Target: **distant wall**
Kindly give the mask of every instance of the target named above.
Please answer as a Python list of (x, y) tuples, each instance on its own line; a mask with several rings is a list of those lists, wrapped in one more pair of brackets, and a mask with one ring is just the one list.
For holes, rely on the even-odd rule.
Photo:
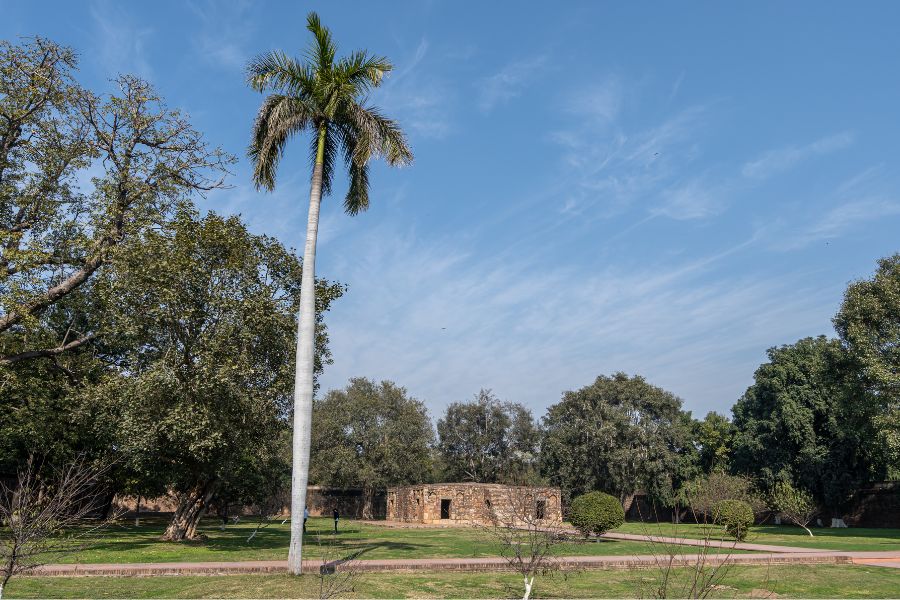
[(869, 484), (858, 491), (854, 496), (849, 509), (843, 517), (846, 524), (852, 527), (900, 528), (900, 481)]
[[(362, 518), (363, 494), (362, 489), (341, 489), (322, 486), (308, 486), (307, 491), (307, 507), (311, 516), (330, 516), (336, 507), (343, 518)], [(140, 498), (140, 513), (173, 513), (177, 507), (173, 494), (154, 498)], [(137, 498), (133, 496), (117, 496), (114, 504), (128, 515), (137, 513)], [(251, 505), (241, 506), (230, 505), (228, 511), (229, 515), (254, 515), (260, 512), (259, 507)], [(374, 500), (374, 512), (376, 518), (385, 518), (386, 495), (382, 492), (376, 494)], [(290, 515), (290, 499), (289, 490), (285, 490), (279, 499), (281, 507), (276, 513), (283, 515)]]

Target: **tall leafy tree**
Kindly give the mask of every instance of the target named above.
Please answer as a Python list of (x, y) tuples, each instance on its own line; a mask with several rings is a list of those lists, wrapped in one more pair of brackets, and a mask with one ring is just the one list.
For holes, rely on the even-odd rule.
[(769, 361), (757, 368), (753, 383), (733, 408), (735, 433), (733, 443), (732, 469), (756, 479), (765, 492), (770, 492), (779, 481), (812, 491), (816, 499), (832, 509), (838, 509), (861, 482), (872, 476), (871, 421), (865, 408), (868, 402), (857, 383), (855, 367), (847, 359), (839, 341), (820, 336), (768, 350)]
[(360, 50), (338, 60), (336, 45), (329, 30), (323, 26), (315, 13), (309, 13), (306, 26), (315, 39), (303, 60), (275, 51), (259, 56), (248, 64), (248, 83), (259, 92), (271, 91), (260, 108), (253, 129), (249, 154), (254, 166), (254, 181), (258, 188), (274, 189), (277, 169), (288, 140), (297, 135), (311, 133), (310, 153), (312, 172), (298, 331), (295, 373), (291, 540), (288, 559), (290, 572), (300, 575), (302, 559), (302, 515), (305, 507), (308, 476), (313, 392), (315, 301), (314, 267), (321, 195), (330, 193), (338, 154), (343, 156), (350, 182), (344, 202), (345, 211), (353, 216), (369, 206), (368, 162), (373, 158), (383, 158), (391, 165), (403, 165), (412, 162), (412, 154), (398, 125), (367, 104), (368, 94), (393, 67), (387, 59)]
[(353, 378), (345, 389), (331, 391), (322, 399), (314, 402), (314, 418), (317, 424), (312, 436), (313, 467), (311, 471), (312, 480), (320, 484), (341, 487), (362, 487), (364, 495), (363, 518), (374, 518), (374, 493), (389, 486), (416, 483), (429, 480), (431, 473), (430, 447), (433, 440), (431, 423), (423, 403), (408, 396), (406, 390), (389, 381), (377, 383), (364, 378)]
[(878, 437), (877, 446), (883, 450), (879, 459), (894, 477), (900, 476), (900, 253), (880, 260), (873, 278), (852, 283), (847, 289), (840, 309), (834, 320), (835, 327), (845, 348), (858, 369), (861, 381), (869, 393)]
[(707, 474), (715, 471), (722, 472), (726, 471), (729, 463), (734, 429), (728, 418), (715, 412), (709, 412), (702, 421), (695, 421), (693, 427), (694, 443), (698, 450), (698, 466), (701, 471)]
[[(115, 444), (140, 488), (131, 491), (148, 494), (165, 490), (175, 492), (179, 504), (163, 537), (174, 541), (194, 538), (201, 514), (218, 492), (241, 496), (240, 484), (260, 474), (278, 477), (279, 435), (287, 426), (291, 396), (294, 319), (300, 296), (301, 262), (274, 239), (249, 233), (237, 217), (223, 218), (211, 213), (202, 219), (185, 207), (163, 229), (150, 231), (126, 244), (115, 259), (116, 267), (97, 280), (94, 292), (105, 300), (108, 325), (119, 331), (124, 352), (114, 372), (94, 391), (99, 404), (106, 406), (119, 430)], [(342, 287), (320, 280), (317, 298), (319, 316), (342, 291)], [(319, 327), (318, 367), (328, 359), (325, 331)]]
[(168, 109), (149, 84), (130, 75), (117, 78), (113, 95), (96, 95), (78, 85), (73, 76), (77, 63), (74, 51), (38, 37), (17, 46), (0, 40), (0, 368), (35, 359), (55, 360), (65, 354), (82, 348), (104, 334), (85, 312), (79, 299), (94, 277), (106, 269), (122, 242), (165, 220), (178, 201), (219, 186), (231, 157), (216, 149), (210, 149), (181, 113)]
[(538, 432), (530, 412), (522, 404), (500, 402), (489, 390), (481, 390), (472, 401), (464, 403), (453, 403), (448, 406), (443, 417), (437, 421), (438, 451), (443, 479), (450, 481), (467, 481), (487, 483), (510, 483), (534, 480), (534, 462), (537, 454)]
[(570, 497), (596, 490), (605, 491), (617, 496), (628, 507), (637, 490), (643, 488), (655, 499), (670, 504), (679, 479), (688, 477), (694, 451), (690, 438), (690, 418), (681, 409), (682, 401), (672, 393), (650, 384), (639, 376), (629, 377), (622, 372), (609, 376), (600, 376), (592, 384), (578, 390), (565, 392), (561, 401), (549, 408), (543, 422), (545, 434), (541, 445), (541, 470)]

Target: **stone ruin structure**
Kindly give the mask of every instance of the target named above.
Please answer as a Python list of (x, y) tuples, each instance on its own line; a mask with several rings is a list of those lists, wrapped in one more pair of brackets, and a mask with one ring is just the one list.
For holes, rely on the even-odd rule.
[(496, 484), (462, 483), (442, 483), (438, 484), (423, 484), (389, 488), (387, 492), (387, 520), (429, 524), (452, 524), (489, 525), (496, 519), (508, 523), (523, 522), (527, 520), (534, 522), (558, 523), (562, 521), (560, 488), (511, 486)]

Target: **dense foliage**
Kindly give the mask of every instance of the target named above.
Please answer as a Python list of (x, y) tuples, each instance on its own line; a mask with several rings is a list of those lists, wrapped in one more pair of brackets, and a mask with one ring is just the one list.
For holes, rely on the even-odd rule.
[[(65, 465), (79, 455), (113, 466), (105, 472), (109, 501), (114, 491), (150, 495), (172, 491), (180, 504), (167, 535), (173, 539), (193, 536), (197, 516), (211, 502), (250, 502), (285, 482), (283, 439), (290, 407), (288, 402), (301, 262), (274, 239), (250, 234), (238, 217), (199, 216), (191, 206), (194, 195), (219, 187), (230, 157), (207, 145), (182, 114), (168, 108), (147, 82), (128, 76), (117, 78), (111, 95), (97, 95), (77, 85), (73, 51), (38, 38), (17, 46), (0, 42), (0, 391), (0, 477), (15, 473), (31, 456), (47, 465)], [(317, 284), (316, 371), (330, 360), (322, 314), (344, 289), (321, 280)]]
[(591, 534), (601, 535), (624, 524), (625, 518), (624, 508), (617, 498), (602, 492), (591, 492), (577, 497), (571, 503), (568, 515), (568, 519), (573, 526), (586, 537)]
[(487, 483), (534, 483), (536, 478), (536, 459), (539, 433), (535, 425), (530, 411), (520, 404), (501, 402), (487, 390), (483, 390), (469, 403), (451, 403), (437, 423), (438, 443), (437, 447), (442, 479), (446, 481), (469, 481)]
[(431, 464), (430, 447), (433, 441), (432, 427), (423, 403), (408, 396), (406, 390), (389, 381), (378, 383), (362, 378), (353, 378), (345, 389), (331, 391), (314, 403), (310, 480), (316, 484), (363, 488), (365, 502), (363, 513), (368, 519), (374, 516), (373, 500), (376, 491), (394, 485), (428, 481), (431, 477)]
[[(156, 482), (162, 488), (134, 490), (145, 495), (171, 490), (179, 494), (180, 510), (200, 512), (224, 483), (233, 487), (247, 474), (275, 470), (269, 476), (280, 477), (277, 442), (291, 408), (293, 334), (301, 274), (300, 261), (273, 239), (250, 234), (237, 217), (224, 218), (211, 214), (201, 219), (187, 209), (178, 211), (170, 223), (127, 244), (116, 258), (113, 269), (99, 279), (94, 291), (108, 302), (104, 317), (117, 332), (124, 350), (119, 362), (95, 393), (117, 424), (116, 444), (139, 481)], [(320, 315), (343, 290), (321, 281), (317, 297)], [(189, 519), (182, 530), (168, 532), (175, 539), (192, 536), (196, 520)], [(249, 488), (245, 502), (259, 500)]]
[(543, 422), (545, 433), (541, 449), (541, 471), (555, 484), (561, 486), (566, 494), (572, 496), (600, 489), (610, 490), (627, 506), (638, 489), (645, 489), (655, 498), (670, 503), (681, 480), (690, 471), (695, 451), (689, 436), (690, 422), (681, 409), (681, 400), (669, 392), (648, 383), (640, 376), (629, 377), (622, 372), (609, 377), (600, 375), (593, 384), (572, 392), (566, 392), (561, 402), (549, 408)]
[(0, 366), (36, 358), (54, 359), (105, 334), (84, 305), (84, 295), (92, 279), (103, 270), (124, 242), (165, 221), (175, 206), (193, 194), (219, 187), (230, 157), (206, 145), (202, 137), (178, 111), (168, 109), (152, 87), (138, 78), (123, 75), (114, 81), (114, 93), (100, 96), (81, 87), (73, 78), (77, 60), (73, 51), (38, 37), (18, 46), (0, 41)]
[(857, 384), (851, 364), (847, 360), (840, 343), (823, 337), (802, 339), (795, 344), (769, 350), (769, 362), (760, 366), (755, 375), (753, 384), (733, 408), (736, 433), (733, 444), (733, 468), (756, 478), (763, 489), (770, 490), (778, 481), (789, 481), (810, 490), (827, 505), (836, 508), (842, 505), (859, 485), (874, 475), (871, 449), (868, 442), (874, 435), (871, 420), (862, 408), (869, 402)]
[(752, 507), (746, 501), (732, 499), (718, 501), (713, 507), (713, 516), (715, 523), (723, 526), (727, 534), (733, 537), (738, 541), (743, 541), (746, 537), (750, 529), (754, 522), (754, 515)]
[(879, 260), (877, 271), (872, 279), (854, 282), (847, 288), (842, 305), (833, 323), (867, 393), (862, 408), (871, 419), (877, 436), (868, 441), (875, 454), (872, 458), (876, 465), (894, 478), (900, 477), (900, 253)]

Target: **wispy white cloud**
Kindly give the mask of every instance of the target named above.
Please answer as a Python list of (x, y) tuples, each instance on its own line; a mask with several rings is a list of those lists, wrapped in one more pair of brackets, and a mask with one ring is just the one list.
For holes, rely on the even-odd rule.
[(681, 72), (673, 84), (669, 95), (667, 100), (667, 104), (670, 104), (675, 98), (678, 94), (683, 83), (686, 75), (686, 71), (681, 71)]
[(145, 53), (146, 43), (154, 33), (153, 29), (134, 22), (125, 5), (107, 0), (93, 0), (90, 4), (90, 16), (95, 31), (93, 38), (96, 49), (96, 54), (110, 77), (126, 73), (138, 75), (146, 79), (153, 79), (153, 73)]
[(815, 157), (831, 153), (847, 147), (853, 143), (854, 137), (853, 132), (842, 132), (837, 134), (822, 138), (805, 146), (790, 146), (769, 151), (765, 153), (756, 159), (746, 163), (742, 169), (742, 174), (746, 177), (756, 179), (765, 179), (789, 169), (802, 162)]
[(396, 117), (413, 136), (441, 139), (453, 132), (451, 116), (451, 104), (454, 100), (455, 96), (450, 85), (422, 68), (428, 56), (429, 45), (426, 38), (422, 38), (415, 50), (406, 60), (398, 61), (401, 67), (389, 76), (382, 88), (375, 95), (376, 102), (390, 114)]
[(823, 215), (798, 231), (785, 234), (774, 245), (777, 249), (791, 250), (804, 247), (816, 242), (839, 238), (857, 229), (863, 224), (881, 219), (900, 215), (900, 201), (878, 198), (866, 198), (868, 199), (853, 200), (842, 203), (828, 211)]
[(663, 202), (651, 209), (651, 214), (665, 216), (677, 220), (689, 220), (707, 218), (721, 213), (724, 208), (721, 191), (715, 191), (706, 183), (699, 180), (694, 180), (683, 185), (669, 189), (663, 192)]
[[(567, 106), (574, 120), (571, 127), (553, 133), (550, 138), (562, 148), (562, 157), (566, 167), (566, 199), (563, 210), (569, 214), (590, 214), (598, 219), (618, 215), (638, 204), (659, 212), (658, 199), (677, 183), (681, 172), (696, 156), (695, 136), (702, 128), (703, 107), (692, 107), (669, 116), (657, 125), (632, 131), (620, 124), (618, 117), (620, 92), (620, 85), (615, 82), (595, 86), (568, 99)], [(668, 202), (676, 202), (678, 198), (670, 198)]]
[(612, 77), (602, 82), (591, 85), (584, 89), (578, 90), (571, 95), (566, 103), (567, 110), (581, 120), (588, 120), (594, 125), (605, 125), (614, 121), (619, 114), (623, 100), (623, 87), (617, 78)]
[(252, 4), (246, 0), (217, 1), (199, 0), (187, 4), (198, 18), (199, 27), (193, 41), (198, 53), (210, 63), (228, 69), (243, 69), (249, 57), (246, 46), (256, 29), (252, 15)]
[(821, 332), (834, 308), (832, 299), (793, 280), (735, 277), (727, 266), (729, 257), (746, 249), (748, 241), (703, 257), (653, 265), (606, 267), (587, 272), (542, 257), (537, 250), (511, 258), (469, 253), (459, 241), (425, 238), (385, 225), (349, 239), (333, 268), (352, 289), (327, 316), (335, 362), (323, 376), (323, 390), (344, 385), (351, 375), (394, 379), (426, 402), (436, 414), (449, 402), (466, 398), (483, 386), (493, 388), (501, 397), (526, 403), (538, 410), (558, 400), (561, 391), (588, 383), (597, 375), (618, 370), (641, 373), (655, 383), (681, 394), (695, 410), (727, 409), (748, 384), (766, 346)]
[(498, 72), (490, 76), (481, 79), (476, 86), (479, 91), (478, 106), (484, 112), (488, 112), (497, 106), (503, 104), (520, 95), (525, 87), (538, 76), (547, 64), (547, 58), (544, 54), (535, 57), (510, 63)]

